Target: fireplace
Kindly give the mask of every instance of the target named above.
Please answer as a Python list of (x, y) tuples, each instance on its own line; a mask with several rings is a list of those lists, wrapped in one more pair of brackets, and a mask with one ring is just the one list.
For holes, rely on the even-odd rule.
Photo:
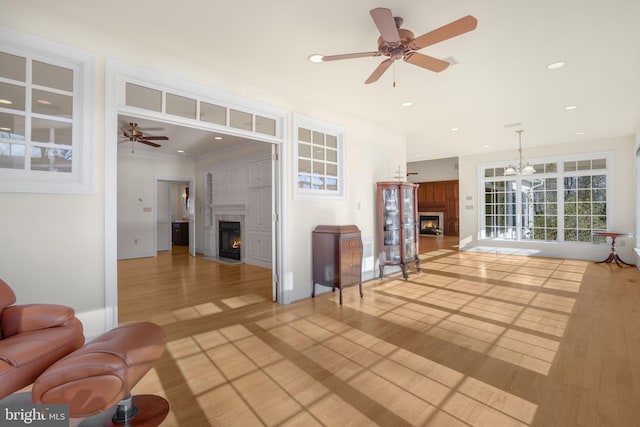
[(423, 235), (438, 235), (442, 234), (443, 220), (443, 212), (419, 212), (419, 233)]
[(218, 221), (219, 250), (218, 255), (223, 258), (228, 258), (237, 260), (241, 260), (241, 223), (238, 221)]

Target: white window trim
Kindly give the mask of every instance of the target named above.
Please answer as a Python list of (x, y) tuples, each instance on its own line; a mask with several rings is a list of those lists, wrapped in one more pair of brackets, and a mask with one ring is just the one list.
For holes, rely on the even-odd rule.
[[(294, 200), (346, 200), (345, 167), (346, 161), (344, 144), (345, 138), (345, 128), (302, 115), (294, 113), (293, 118), (293, 130), (292, 134), (293, 154), (293, 164), (292, 171)], [(338, 175), (337, 179), (338, 191), (306, 189), (299, 188), (298, 183), (298, 128), (304, 128), (336, 136), (338, 145), (337, 162)]]
[[(485, 179), (484, 170), (488, 168), (495, 168), (506, 167), (514, 163), (514, 160), (501, 162), (478, 164), (478, 200), (482, 201), (478, 205), (478, 231), (479, 241), (494, 242), (509, 242), (539, 245), (555, 245), (559, 244), (576, 245), (591, 245), (595, 243), (566, 241), (560, 231), (564, 229), (564, 176), (569, 175), (573, 176), (580, 175), (589, 175), (599, 170), (572, 171), (564, 172), (564, 162), (571, 161), (591, 160), (601, 158), (606, 158), (607, 166), (604, 172), (607, 182), (606, 218), (606, 229), (616, 228), (613, 222), (613, 211), (615, 190), (613, 179), (613, 174), (615, 170), (615, 153), (611, 151), (598, 152), (557, 156), (553, 157), (526, 159), (530, 164), (553, 163), (558, 163), (558, 172), (552, 173), (543, 173), (530, 175), (527, 177), (558, 177), (558, 185), (563, 189), (558, 191), (558, 241), (548, 241), (529, 239), (509, 239), (491, 238), (485, 236), (485, 208), (484, 185)], [(518, 196), (517, 205), (521, 204)]]
[(28, 55), (43, 62), (74, 68), (74, 87), (73, 152), (71, 173), (62, 173), (26, 170), (0, 169), (0, 192), (87, 194), (94, 194), (93, 171), (93, 123), (95, 76), (95, 55), (80, 50), (0, 27), (0, 49), (22, 56)]

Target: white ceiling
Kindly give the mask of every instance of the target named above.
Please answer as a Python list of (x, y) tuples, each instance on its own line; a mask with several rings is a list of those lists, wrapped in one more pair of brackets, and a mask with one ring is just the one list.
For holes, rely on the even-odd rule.
[[(222, 150), (231, 150), (250, 144), (261, 144), (267, 152), (271, 149), (269, 144), (229, 135), (204, 131), (200, 129), (185, 127), (146, 119), (123, 115), (119, 115), (118, 120), (119, 137), (118, 148), (120, 152), (150, 153), (154, 155), (176, 157), (185, 157), (195, 159)], [(161, 147), (152, 147), (145, 144), (130, 141), (124, 134), (123, 129), (130, 129), (130, 123), (136, 123), (138, 130), (142, 131), (145, 136), (168, 136), (168, 141), (158, 140), (150, 141), (161, 145)], [(214, 137), (223, 138), (218, 140)]]
[[(517, 128), (524, 129), (523, 148), (635, 134), (640, 126), (640, 0), (455, 0), (317, 1), (283, 0), (269, 1), (247, 0), (160, 2), (151, 0), (96, 2), (68, 0), (63, 8), (56, 2), (19, 3), (44, 19), (54, 15), (88, 34), (95, 32), (126, 41), (146, 58), (144, 65), (161, 72), (167, 63), (198, 81), (201, 76), (221, 89), (259, 100), (280, 100), (283, 107), (309, 105), (309, 113), (325, 110), (352, 113), (408, 135), (407, 161), (414, 161), (517, 148)], [(404, 20), (403, 28), (412, 30), (416, 36), (469, 14), (478, 18), (477, 30), (426, 48), (420, 52), (439, 58), (453, 58), (458, 63), (437, 74), (401, 61), (395, 64), (396, 88), (392, 86), (393, 68), (373, 85), (362, 84), (382, 59), (364, 58), (314, 64), (306, 59), (311, 53), (336, 54), (376, 50), (378, 33), (368, 11), (376, 7), (387, 7)], [(551, 71), (545, 66), (556, 61), (566, 61), (565, 67)], [(401, 108), (402, 101), (413, 101), (414, 107)], [(566, 111), (568, 105), (579, 105), (578, 110)]]

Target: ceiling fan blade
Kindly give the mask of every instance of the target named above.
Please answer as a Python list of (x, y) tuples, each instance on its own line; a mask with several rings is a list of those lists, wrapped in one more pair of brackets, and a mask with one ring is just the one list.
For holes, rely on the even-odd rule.
[(144, 136), (143, 139), (146, 140), (168, 140), (169, 138), (165, 136)]
[(411, 49), (417, 50), (454, 37), (473, 30), (477, 27), (477, 19), (470, 15), (468, 15), (432, 31), (415, 38), (410, 45)]
[(148, 145), (154, 147), (161, 147), (161, 145), (156, 143), (151, 142), (144, 139), (139, 139), (137, 142)]
[(322, 59), (323, 62), (330, 61), (348, 59), (366, 57), (371, 57), (380, 56), (381, 54), (378, 50), (373, 52), (364, 52), (347, 54), (343, 54), (323, 56)]
[(411, 52), (404, 56), (404, 60), (409, 63), (410, 63), (434, 72), (441, 72), (449, 66), (449, 62), (416, 52)]
[(123, 135), (126, 137), (130, 137), (132, 136), (131, 132), (127, 129), (124, 129), (123, 127)]
[(386, 60), (379, 64), (378, 66), (369, 77), (365, 82), (365, 84), (368, 84), (376, 82), (382, 75), (391, 65), (394, 61), (391, 59), (386, 59)]
[(376, 8), (369, 11), (381, 35), (382, 39), (390, 44), (395, 44), (400, 43), (400, 36), (391, 10), (387, 8)]

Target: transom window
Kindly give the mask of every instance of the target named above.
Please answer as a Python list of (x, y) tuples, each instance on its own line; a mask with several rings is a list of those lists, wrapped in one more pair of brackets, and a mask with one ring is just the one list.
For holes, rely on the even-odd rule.
[(299, 197), (344, 197), (343, 166), (343, 140), (344, 130), (318, 121), (300, 116), (296, 116), (294, 127), (296, 133), (295, 150), (295, 194)]
[(504, 166), (481, 166), (483, 181), (482, 233), (484, 238), (494, 239), (578, 242), (584, 243), (605, 242), (604, 238), (592, 235), (596, 231), (604, 231), (607, 227), (607, 210), (608, 176), (610, 155), (601, 155), (588, 159), (558, 159), (558, 161), (535, 164), (536, 174), (532, 175), (504, 177)]
[[(37, 42), (31, 43), (29, 39), (3, 29), (0, 33), (0, 191), (71, 192), (86, 192), (91, 190), (91, 180), (89, 155), (91, 143), (88, 137), (89, 119), (84, 119), (83, 106), (89, 94), (84, 85), (92, 81), (93, 57), (43, 41), (44, 48)], [(28, 44), (16, 44), (11, 41), (19, 38)], [(39, 52), (48, 51), (46, 58)]]
[(276, 117), (263, 114), (256, 114), (251, 111), (244, 111), (237, 108), (232, 108), (222, 101), (209, 102), (188, 94), (177, 94), (165, 89), (157, 89), (143, 85), (130, 82), (125, 83), (125, 104), (130, 107), (171, 115), (203, 123), (216, 125), (276, 137), (281, 137), (281, 121)]

